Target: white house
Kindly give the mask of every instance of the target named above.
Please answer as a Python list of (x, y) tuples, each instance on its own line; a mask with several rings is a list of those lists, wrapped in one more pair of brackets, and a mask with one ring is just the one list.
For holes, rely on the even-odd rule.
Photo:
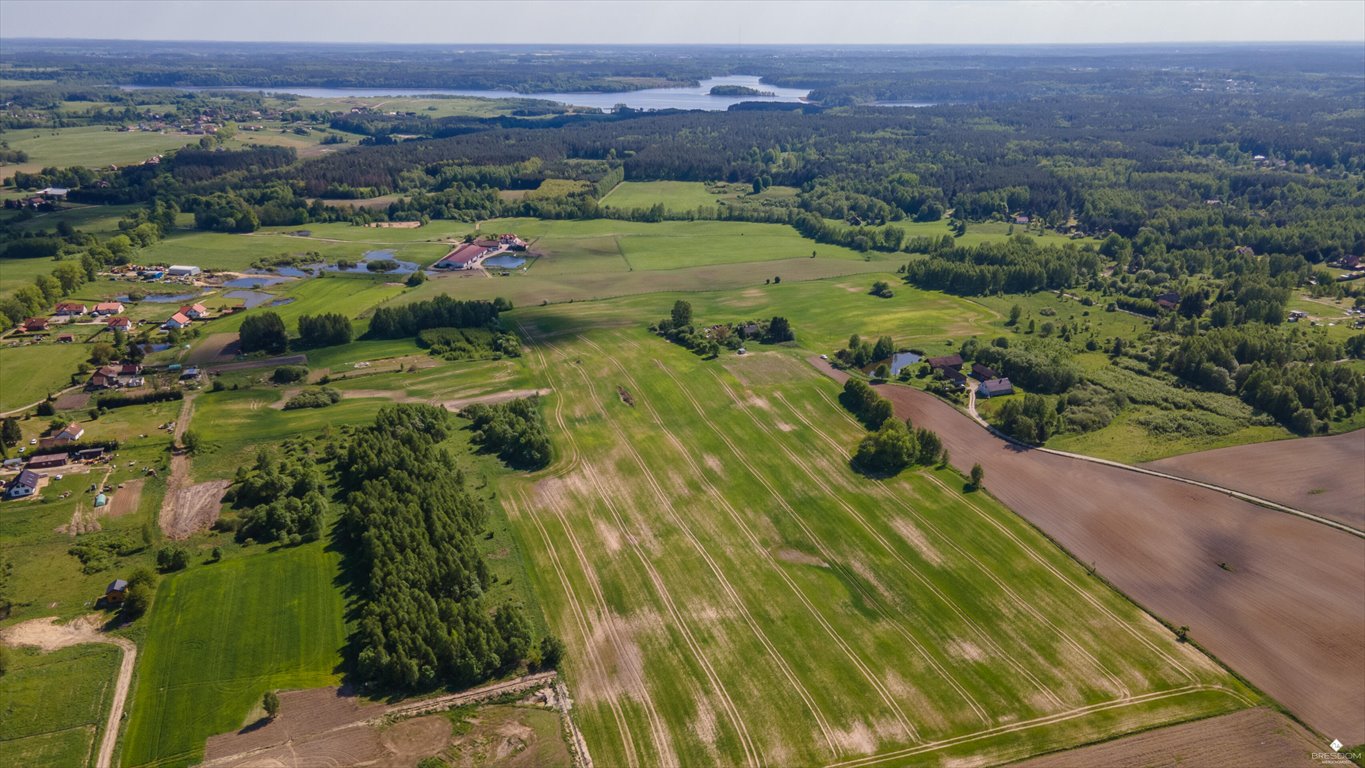
[(73, 422), (70, 423), (54, 436), (55, 440), (61, 442), (74, 442), (80, 440), (85, 432), (84, 428), (78, 424)]
[(191, 319), (182, 313), (177, 312), (161, 326), (165, 329), (181, 329), (191, 325)]
[(38, 487), (41, 476), (34, 472), (29, 470), (23, 470), (11, 484), (6, 495), (10, 498), (19, 498), (31, 496), (35, 493)]

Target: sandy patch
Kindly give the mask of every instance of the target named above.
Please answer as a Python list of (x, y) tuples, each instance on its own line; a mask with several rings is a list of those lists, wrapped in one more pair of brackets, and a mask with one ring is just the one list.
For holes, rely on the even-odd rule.
[(876, 750), (877, 740), (871, 728), (864, 722), (858, 721), (846, 729), (835, 729), (832, 734), (833, 740), (843, 753), (850, 754), (871, 754)]
[(231, 483), (227, 479), (168, 489), (159, 522), (164, 535), (172, 539), (184, 539), (200, 531), (208, 530), (216, 520), (220, 511), (222, 497)]
[(986, 659), (986, 655), (980, 648), (970, 641), (960, 639), (956, 639), (947, 645), (947, 650), (955, 657), (966, 661), (979, 662), (984, 662)]
[(775, 551), (775, 556), (780, 560), (791, 563), (803, 565), (808, 565), (825, 568), (829, 567), (827, 563), (818, 557), (789, 548), (782, 548)]

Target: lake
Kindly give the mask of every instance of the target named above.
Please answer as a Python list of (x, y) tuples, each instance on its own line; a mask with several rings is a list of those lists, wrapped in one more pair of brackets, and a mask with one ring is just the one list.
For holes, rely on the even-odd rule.
[[(699, 86), (648, 89), (635, 91), (606, 93), (578, 93), (570, 92), (526, 94), (501, 90), (361, 88), (274, 87), (266, 89), (246, 87), (213, 88), (199, 87), (181, 87), (166, 90), (199, 91), (261, 91), (317, 98), (372, 97), (382, 96), (409, 97), (432, 95), (474, 97), (496, 99), (538, 99), (585, 107), (594, 107), (609, 111), (619, 104), (642, 110), (673, 109), (719, 111), (741, 102), (799, 102), (809, 94), (807, 89), (784, 88), (761, 83), (758, 76), (732, 75), (701, 80)], [(709, 90), (716, 85), (734, 85), (751, 87), (761, 91), (772, 92), (774, 96), (711, 96)], [(145, 90), (145, 86), (122, 86), (131, 90)]]

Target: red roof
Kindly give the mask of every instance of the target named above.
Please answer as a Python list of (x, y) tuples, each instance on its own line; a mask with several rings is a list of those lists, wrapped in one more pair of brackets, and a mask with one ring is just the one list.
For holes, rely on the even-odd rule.
[(24, 326), (26, 330), (40, 330), (47, 329), (49, 325), (49, 320), (46, 318), (31, 318), (25, 321)]
[(185, 315), (179, 312), (177, 312), (172, 316), (168, 322), (175, 322), (183, 325), (191, 323), (191, 319)]
[(130, 318), (122, 316), (117, 316), (109, 319), (107, 322), (107, 327), (131, 327), (132, 323)]

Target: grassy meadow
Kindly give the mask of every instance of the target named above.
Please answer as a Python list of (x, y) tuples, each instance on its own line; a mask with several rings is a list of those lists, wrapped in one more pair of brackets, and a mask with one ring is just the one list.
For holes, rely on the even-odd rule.
[(149, 618), (120, 758), (122, 766), (186, 766), (198, 761), (206, 737), (250, 724), (245, 720), (266, 690), (336, 685), (345, 636), (343, 596), (336, 582), (339, 556), (318, 542), (276, 552), (265, 552), (196, 567), (162, 580)]
[(10, 665), (0, 681), (0, 762), (12, 766), (86, 766), (92, 763), (105, 722), (121, 652), (116, 646), (105, 644), (84, 644), (45, 653), (33, 648), (11, 650)]
[[(988, 496), (963, 493), (962, 478), (946, 470), (911, 472), (889, 481), (868, 481), (847, 468), (848, 452), (863, 432), (834, 403), (838, 389), (789, 350), (766, 350), (707, 362), (640, 330), (646, 319), (622, 307), (623, 327), (603, 329), (602, 317), (570, 319), (562, 308), (532, 308), (513, 315), (535, 345), (531, 363), (554, 393), (546, 403), (559, 460), (548, 471), (505, 481), (502, 495), (551, 625), (570, 646), (566, 670), (594, 760), (610, 765), (770, 763), (807, 764), (855, 760), (900, 762), (913, 753), (940, 759), (976, 754), (993, 763), (1162, 723), (1244, 707), (1249, 694), (1228, 675), (1105, 586)], [(1065, 713), (1071, 717), (1047, 726), (1028, 722)]]

